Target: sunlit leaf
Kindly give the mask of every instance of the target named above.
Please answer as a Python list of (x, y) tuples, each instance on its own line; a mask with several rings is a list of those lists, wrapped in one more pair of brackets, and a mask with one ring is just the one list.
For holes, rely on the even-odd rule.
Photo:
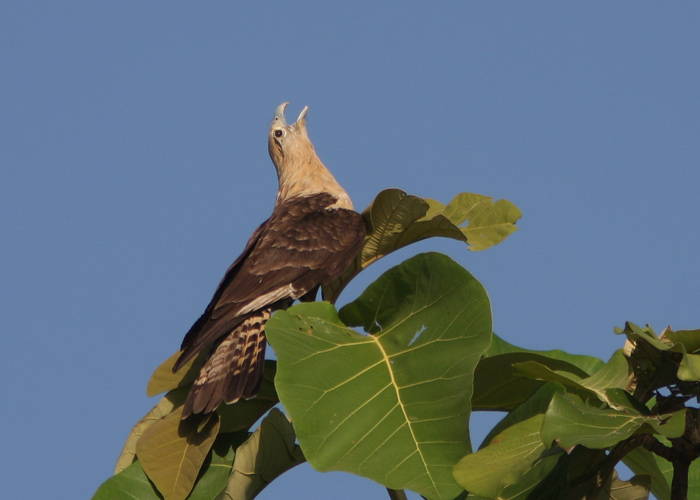
[[(211, 500), (224, 489), (231, 473), (236, 447), (247, 438), (247, 433), (220, 434), (212, 448), (212, 452), (204, 463), (194, 487), (187, 500)], [(103, 483), (93, 497), (93, 500), (162, 500), (162, 496), (158, 492), (144, 471), (140, 462), (136, 461), (128, 467)]]
[(623, 353), (622, 349), (617, 349), (606, 364), (590, 376), (581, 380), (581, 385), (597, 393), (602, 401), (607, 401), (606, 390), (613, 388), (618, 389), (623, 389), (628, 386), (629, 378), (629, 366), (626, 358)]
[(136, 444), (136, 452), (145, 471), (166, 500), (185, 500), (191, 491), (201, 467), (217, 435), (219, 424), (218, 414), (214, 413), (208, 416), (206, 422), (202, 425), (194, 419), (182, 420), (182, 406), (148, 428)]
[(295, 444), (295, 436), (293, 427), (287, 418), (278, 409), (273, 409), (270, 413), (262, 422), (259, 428), (237, 449), (232, 471), (226, 487), (215, 500), (249, 500), (253, 498), (276, 477), (292, 467), (304, 462), (304, 457), (299, 446)]
[(363, 327), (373, 335), (362, 335), (343, 325), (330, 304), (302, 304), (275, 315), (267, 325), (268, 337), (278, 357), (276, 384), (280, 399), (290, 415), (306, 458), (318, 470), (343, 470), (371, 478), (393, 489), (411, 489), (430, 499), (453, 498), (462, 491), (451, 476), (451, 467), (470, 450), (468, 431), (473, 371), (491, 336), (490, 304), (484, 288), (466, 271), (446, 256), (439, 254), (421, 254), (390, 270), (366, 290), (359, 299), (345, 307), (339, 314), (348, 325)]
[(670, 342), (673, 346), (682, 345), (684, 352), (693, 353), (700, 351), (700, 330), (685, 330), (673, 331), (668, 329), (663, 332), (661, 340)]
[(492, 197), (468, 193), (459, 194), (446, 206), (436, 200), (426, 199), (408, 194), (398, 189), (388, 189), (378, 194), (370, 207), (366, 211), (369, 217), (369, 226), (368, 239), (362, 251), (363, 266), (395, 250), (417, 241), (430, 237), (437, 236), (457, 239), (466, 242), (471, 250), (482, 250), (499, 243), (516, 230), (515, 222), (523, 215), (512, 203), (505, 200), (494, 202)]
[(695, 382), (700, 381), (700, 355), (696, 354), (683, 354), (683, 356), (677, 373), (679, 380), (690, 382)]
[(669, 350), (672, 346), (667, 343), (660, 340), (652, 328), (649, 326), (643, 328), (630, 322), (626, 322), (624, 330), (616, 327), (614, 330), (616, 334), (625, 334), (631, 342), (641, 341), (646, 343), (658, 350), (664, 351)]
[(506, 199), (494, 202), (492, 197), (469, 193), (460, 193), (447, 205), (431, 199), (410, 195), (400, 189), (388, 189), (379, 193), (373, 202), (362, 214), (367, 227), (367, 233), (363, 249), (354, 264), (350, 266), (342, 276), (324, 288), (324, 298), (333, 302), (352, 277), (377, 260), (412, 243), (431, 237), (443, 237), (465, 242), (470, 250), (478, 251), (486, 249), (499, 243), (518, 229), (515, 224), (522, 214), (518, 208)]
[(516, 484), (528, 470), (532, 469), (546, 448), (540, 437), (540, 429), (544, 416), (540, 414), (526, 420), (519, 422), (505, 430), (494, 438), (489, 445), (472, 454), (467, 455), (456, 464), (453, 470), (455, 478), (460, 485), (472, 493), (488, 498), (495, 498), (499, 496), (506, 486)]
[(167, 415), (178, 405), (183, 403), (186, 395), (186, 391), (182, 389), (178, 389), (172, 391), (162, 398), (157, 405), (144, 416), (132, 429), (119, 456), (115, 469), (115, 474), (119, 473), (127, 467), (131, 465), (136, 459), (136, 447), (137, 443), (145, 431), (152, 425)]
[[(516, 483), (507, 485), (498, 498), (500, 500), (531, 500), (535, 498), (542, 500), (538, 497), (533, 497), (532, 493), (537, 486), (543, 481), (556, 465), (560, 456), (552, 454), (541, 458), (534, 463), (533, 467), (526, 470)], [(473, 496), (469, 495), (468, 500), (474, 500)]]
[(182, 367), (177, 372), (173, 373), (172, 368), (182, 352), (178, 351), (172, 355), (155, 369), (148, 383), (146, 392), (149, 397), (187, 385), (191, 385), (204, 362), (205, 353), (204, 352), (189, 361)]

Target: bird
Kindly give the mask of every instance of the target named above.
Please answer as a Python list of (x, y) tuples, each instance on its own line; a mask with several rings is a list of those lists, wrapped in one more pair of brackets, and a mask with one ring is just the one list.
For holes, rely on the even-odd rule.
[(194, 414), (205, 415), (214, 412), (223, 402), (230, 404), (255, 397), (261, 385), (266, 344), (265, 326), (273, 311), (287, 308), (296, 300), (314, 300), (321, 286), (331, 284), (355, 259), (363, 245), (366, 229), (362, 215), (355, 211), (350, 197), (319, 158), (309, 137), (306, 125), (308, 106), (304, 107), (293, 124), (286, 124), (285, 111), (289, 103), (285, 102), (277, 107), (268, 135), (268, 152), (277, 172), (279, 187), (271, 216), (254, 231), (241, 254), (227, 270), (203, 314), (196, 320), (183, 339), (180, 354), (172, 369), (174, 373), (201, 352), (207, 351), (206, 359), (185, 400), (182, 416), (183, 420)]

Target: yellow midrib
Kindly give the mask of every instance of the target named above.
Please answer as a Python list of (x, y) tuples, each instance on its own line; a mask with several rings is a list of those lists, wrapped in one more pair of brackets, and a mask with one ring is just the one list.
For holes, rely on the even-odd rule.
[(431, 473), (431, 471), (423, 454), (417, 438), (412, 427), (411, 422), (406, 412), (405, 406), (402, 400), (398, 385), (394, 376), (389, 357), (378, 338), (373, 335), (368, 335), (376, 344), (382, 355), (387, 367), (390, 377), (392, 385), (395, 389), (397, 399), (399, 406), (401, 409), (410, 432), (413, 439), (422, 462), (429, 477), (434, 489), (437, 491), (436, 482)]

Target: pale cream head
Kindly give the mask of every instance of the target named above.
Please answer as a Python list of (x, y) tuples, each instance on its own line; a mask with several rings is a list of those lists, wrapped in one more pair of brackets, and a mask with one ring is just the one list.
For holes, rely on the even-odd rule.
[(295, 123), (287, 124), (285, 117), (285, 110), (289, 103), (285, 102), (278, 106), (269, 132), (268, 143), (269, 154), (276, 168), (279, 181), (278, 204), (290, 197), (328, 192), (339, 199), (335, 207), (353, 209), (352, 203), (348, 195), (324, 165), (316, 153), (308, 135), (306, 127), (306, 116), (308, 112), (308, 106), (304, 107), (300, 113)]

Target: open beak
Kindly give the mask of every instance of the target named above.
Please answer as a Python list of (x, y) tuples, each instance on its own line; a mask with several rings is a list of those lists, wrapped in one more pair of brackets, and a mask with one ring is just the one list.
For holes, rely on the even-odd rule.
[[(285, 116), (285, 112), (289, 102), (284, 102), (277, 107), (275, 114), (274, 120), (277, 121), (283, 125), (288, 126)], [(306, 105), (301, 111), (296, 121), (292, 126), (295, 126), (299, 129), (305, 127), (305, 119), (309, 109)]]

